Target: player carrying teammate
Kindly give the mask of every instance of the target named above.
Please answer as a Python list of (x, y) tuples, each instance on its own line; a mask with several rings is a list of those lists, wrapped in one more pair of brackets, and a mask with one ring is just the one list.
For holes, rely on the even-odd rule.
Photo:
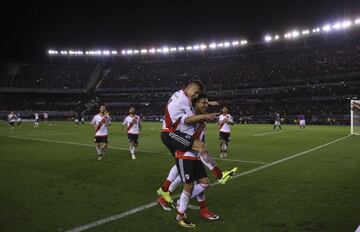
[(277, 125), (281, 131), (282, 128), (281, 127), (281, 118), (279, 113), (277, 111), (275, 114), (275, 120), (273, 129), (274, 131)]
[(227, 152), (228, 144), (230, 140), (230, 134), (231, 130), (230, 129), (230, 125), (234, 125), (233, 118), (228, 112), (228, 108), (227, 107), (223, 107), (222, 112), (224, 113), (219, 116), (219, 118), (218, 123), (220, 127), (219, 135), (220, 145), (220, 158), (226, 158), (227, 156)]
[(98, 160), (102, 160), (102, 158), (106, 151), (108, 144), (108, 126), (110, 126), (111, 122), (110, 116), (109, 115), (106, 111), (106, 107), (103, 105), (101, 105), (98, 114), (94, 116), (91, 122), (95, 130), (95, 137), (94, 141), (96, 145), (96, 151), (98, 155)]
[[(135, 149), (138, 145), (138, 139), (139, 135), (141, 132), (141, 121), (139, 116), (137, 115), (135, 115), (135, 109), (134, 107), (130, 107), (129, 111), (129, 115), (126, 117), (125, 118), (123, 122), (123, 126), (126, 125), (127, 125), (127, 134), (130, 145), (130, 151), (132, 159), (136, 159), (135, 153)], [(124, 127), (121, 129), (124, 130)]]

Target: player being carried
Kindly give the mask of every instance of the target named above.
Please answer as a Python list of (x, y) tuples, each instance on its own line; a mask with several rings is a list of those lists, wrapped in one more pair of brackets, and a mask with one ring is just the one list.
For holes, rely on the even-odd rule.
[(218, 121), (218, 125), (220, 126), (219, 132), (220, 148), (220, 158), (226, 158), (227, 156), (227, 150), (229, 141), (231, 140), (230, 136), (231, 128), (230, 130), (230, 125), (234, 125), (233, 118), (228, 112), (229, 111), (227, 107), (223, 107), (222, 112), (222, 113), (219, 117)]
[(138, 138), (141, 133), (141, 120), (139, 116), (137, 115), (135, 115), (135, 109), (134, 107), (130, 107), (129, 111), (129, 115), (124, 119), (123, 124), (122, 131), (124, 131), (124, 127), (126, 124), (127, 128), (127, 132), (128, 140), (130, 144), (130, 151), (132, 159), (136, 159), (135, 153), (135, 149), (138, 145)]
[(99, 113), (92, 118), (91, 123), (92, 124), (95, 130), (95, 137), (94, 141), (96, 145), (96, 151), (98, 156), (98, 160), (102, 160), (103, 157), (107, 149), (108, 145), (108, 128), (111, 124), (111, 120), (109, 115), (106, 111), (106, 107), (102, 104), (99, 109)]
[(15, 130), (14, 129), (14, 125), (17, 119), (17, 118), (16, 114), (12, 111), (8, 116), (8, 118), (7, 116), (10, 127), (11, 131)]
[(276, 128), (277, 125), (281, 131), (282, 128), (281, 127), (281, 118), (279, 113), (277, 111), (275, 114), (275, 120), (273, 130), (277, 129)]

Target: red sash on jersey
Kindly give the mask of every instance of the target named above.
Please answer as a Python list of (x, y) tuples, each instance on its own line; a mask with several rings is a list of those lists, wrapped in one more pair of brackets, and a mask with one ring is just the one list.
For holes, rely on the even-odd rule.
[(165, 123), (166, 127), (169, 131), (166, 132), (172, 132), (176, 131), (178, 125), (179, 125), (181, 118), (180, 118), (174, 123), (173, 124), (169, 113), (167, 108), (166, 106), (165, 115)]
[(226, 116), (220, 123), (220, 131), (225, 124), (226, 122)]
[(127, 130), (128, 131), (131, 129), (136, 122), (137, 121), (137, 117), (136, 115), (128, 127)]
[(104, 124), (105, 124), (107, 120), (107, 116), (105, 116), (100, 122), (96, 129), (96, 134), (100, 129)]

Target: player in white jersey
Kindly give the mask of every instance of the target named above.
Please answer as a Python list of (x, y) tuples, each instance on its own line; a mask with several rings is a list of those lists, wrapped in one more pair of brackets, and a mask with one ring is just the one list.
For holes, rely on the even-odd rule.
[(38, 127), (39, 125), (39, 113), (36, 112), (34, 115), (35, 119), (34, 123), (34, 127)]
[[(49, 114), (46, 112), (43, 113), (44, 122), (47, 123), (48, 123), (49, 118)], [(50, 127), (50, 124), (49, 125)]]
[(231, 140), (230, 133), (231, 132), (230, 125), (234, 125), (233, 117), (227, 112), (229, 111), (227, 107), (223, 107), (222, 112), (224, 113), (219, 116), (218, 124), (220, 128), (219, 129), (220, 150), (220, 158), (226, 158), (227, 156), (227, 150), (229, 141)]
[(19, 113), (17, 113), (17, 126), (20, 126), (22, 121), (21, 116), (21, 114)]
[(9, 121), (11, 131), (15, 130), (14, 129), (14, 125), (17, 119), (17, 117), (15, 113), (13, 112), (12, 112), (8, 115), (7, 119), (8, 117), (8, 123)]
[(108, 144), (108, 127), (111, 123), (111, 119), (109, 115), (106, 111), (106, 107), (103, 105), (101, 105), (98, 114), (94, 116), (91, 122), (95, 130), (95, 137), (94, 141), (96, 145), (96, 151), (98, 155), (98, 160), (102, 160), (102, 158), (106, 151)]
[(141, 120), (139, 116), (137, 115), (135, 115), (135, 109), (134, 107), (130, 107), (129, 111), (129, 115), (126, 117), (125, 118), (122, 125), (123, 125), (122, 130), (124, 130), (124, 127), (126, 124), (127, 128), (127, 132), (128, 140), (130, 144), (130, 151), (132, 158), (132, 159), (136, 159), (135, 153), (135, 149), (138, 145), (138, 138), (141, 133)]

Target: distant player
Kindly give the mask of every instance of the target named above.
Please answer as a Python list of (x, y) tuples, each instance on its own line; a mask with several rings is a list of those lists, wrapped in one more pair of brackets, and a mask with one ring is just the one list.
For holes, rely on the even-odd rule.
[(108, 144), (108, 126), (110, 126), (111, 122), (111, 121), (110, 117), (106, 111), (106, 107), (102, 104), (99, 109), (99, 113), (92, 118), (91, 123), (92, 124), (95, 130), (95, 137), (94, 141), (96, 145), (96, 151), (98, 155), (98, 160), (102, 160), (104, 154), (105, 154)]
[[(130, 107), (129, 111), (129, 115), (125, 118), (123, 122), (123, 126), (126, 125), (127, 127), (127, 132), (128, 140), (130, 144), (130, 151), (132, 159), (136, 159), (135, 153), (135, 149), (138, 145), (138, 139), (139, 135), (141, 132), (141, 120), (139, 116), (137, 115), (135, 115), (135, 109), (134, 107)], [(124, 127), (121, 129), (124, 130)]]
[(275, 114), (275, 120), (273, 130), (277, 129), (276, 128), (277, 125), (281, 131), (282, 128), (281, 127), (281, 118), (279, 113), (277, 111)]
[(44, 121), (46, 123), (48, 123), (49, 116), (50, 115), (46, 112), (43, 113)]
[(231, 130), (230, 129), (230, 125), (234, 125), (233, 117), (228, 113), (228, 109), (227, 107), (223, 107), (222, 112), (224, 113), (220, 115), (218, 121), (218, 125), (220, 126), (219, 130), (220, 150), (220, 158), (226, 158), (227, 156), (227, 152), (228, 144), (231, 139), (230, 134)]
[(300, 129), (305, 129), (305, 115), (302, 114), (298, 115), (298, 117), (299, 125)]
[(15, 130), (14, 129), (14, 125), (17, 119), (17, 117), (15, 113), (13, 112), (11, 112), (8, 116), (8, 123), (9, 121), (11, 131)]
[(34, 127), (38, 127), (39, 125), (39, 113), (36, 112), (34, 115), (35, 119), (34, 123)]
[(20, 126), (22, 121), (21, 116), (21, 114), (19, 113), (17, 113), (17, 126)]
[(84, 116), (85, 115), (81, 114), (81, 121), (82, 125), (84, 125), (85, 119), (84, 120)]

